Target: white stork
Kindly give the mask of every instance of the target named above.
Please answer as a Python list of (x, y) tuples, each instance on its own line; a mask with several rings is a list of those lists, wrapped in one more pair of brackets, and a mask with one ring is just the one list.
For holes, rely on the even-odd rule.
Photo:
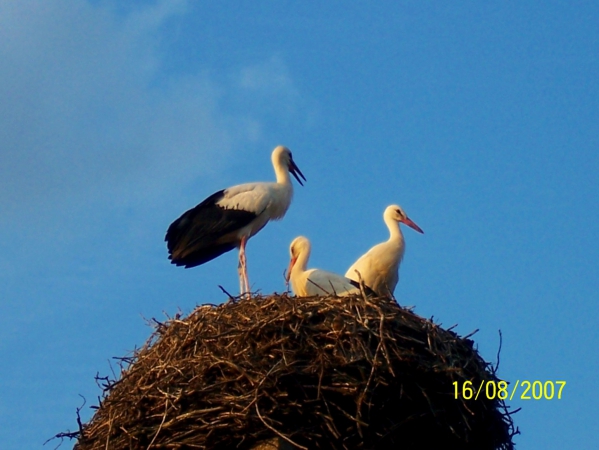
[(357, 260), (346, 272), (345, 277), (355, 280), (361, 279), (363, 283), (379, 295), (392, 296), (399, 279), (399, 267), (405, 251), (405, 242), (399, 224), (404, 223), (420, 233), (424, 233), (406, 214), (399, 205), (389, 205), (382, 215), (391, 235), (387, 241), (374, 246)]
[(303, 187), (302, 179), (306, 181), (304, 176), (293, 160), (291, 151), (283, 146), (277, 146), (272, 153), (272, 160), (277, 182), (259, 182), (237, 185), (214, 193), (195, 207), (185, 212), (169, 226), (165, 238), (171, 263), (189, 268), (203, 264), (236, 247), (240, 248), (238, 268), (241, 294), (249, 293), (250, 287), (247, 272), (245, 250), (247, 240), (263, 228), (269, 221), (283, 218), (292, 200), (293, 188), (289, 174), (293, 175)]
[(290, 281), (294, 294), (299, 297), (308, 296), (322, 296), (331, 295), (344, 296), (352, 294), (360, 293), (359, 283), (334, 273), (317, 269), (306, 269), (311, 250), (311, 243), (305, 236), (299, 236), (294, 239), (290, 246), (290, 251), (291, 259), (286, 277), (286, 281)]

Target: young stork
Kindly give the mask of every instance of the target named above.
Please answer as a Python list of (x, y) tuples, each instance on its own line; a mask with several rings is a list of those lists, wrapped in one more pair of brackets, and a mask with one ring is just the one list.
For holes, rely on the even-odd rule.
[(299, 297), (310, 296), (322, 296), (331, 295), (344, 296), (361, 292), (358, 283), (335, 273), (317, 269), (306, 269), (311, 250), (311, 243), (305, 236), (299, 236), (294, 239), (290, 246), (290, 251), (291, 259), (286, 277), (286, 281), (290, 281), (294, 294)]
[(241, 294), (249, 293), (250, 287), (247, 271), (245, 249), (247, 240), (261, 230), (269, 221), (283, 218), (292, 200), (293, 188), (289, 174), (291, 173), (303, 187), (302, 179), (306, 181), (304, 176), (293, 160), (291, 151), (283, 146), (277, 146), (272, 153), (272, 160), (277, 182), (259, 182), (237, 185), (214, 193), (195, 207), (185, 212), (169, 226), (165, 238), (171, 263), (189, 268), (203, 264), (236, 247), (240, 248), (238, 269)]
[(389, 205), (382, 215), (391, 235), (387, 241), (374, 246), (357, 260), (346, 272), (345, 277), (358, 281), (360, 277), (363, 283), (379, 295), (392, 296), (399, 279), (398, 269), (405, 251), (404, 239), (399, 224), (404, 223), (420, 233), (424, 232), (406, 214), (399, 205)]

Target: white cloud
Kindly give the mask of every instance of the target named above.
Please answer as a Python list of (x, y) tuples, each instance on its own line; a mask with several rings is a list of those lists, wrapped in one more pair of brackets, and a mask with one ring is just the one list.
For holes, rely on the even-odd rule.
[(288, 114), (293, 114), (305, 106), (304, 102), (299, 91), (296, 87), (286, 64), (280, 56), (276, 55), (268, 59), (243, 68), (238, 76), (236, 85), (244, 94), (253, 97), (258, 97), (268, 105), (268, 109), (279, 113), (284, 112)]
[(138, 202), (144, 198), (151, 204), (158, 197), (165, 198), (201, 175), (219, 173), (233, 147), (236, 153), (246, 147), (243, 142), (260, 142), (269, 126), (283, 131), (286, 119), (304, 112), (305, 104), (283, 59), (277, 55), (225, 74), (216, 74), (207, 66), (204, 72), (182, 74), (165, 67), (163, 42), (170, 25), (179, 20), (195, 20), (187, 1), (160, 0), (151, 5), (129, 6), (126, 12), (114, 10), (123, 5), (108, 1), (92, 3), (82, 0), (22, 0), (18, 2), (0, 0), (0, 166), (0, 223), (13, 220), (10, 213), (51, 211), (60, 205), (66, 212), (71, 204), (85, 201), (90, 192), (100, 193), (104, 201)]
[(274, 56), (267, 60), (244, 68), (240, 72), (239, 83), (242, 88), (258, 91), (277, 93), (282, 93), (286, 96), (293, 97), (299, 95), (294, 85), (285, 63), (278, 56)]
[(142, 175), (144, 179), (154, 178), (145, 187), (155, 185), (157, 177), (185, 177), (202, 170), (193, 162), (228, 150), (231, 139), (226, 126), (221, 123), (216, 109), (218, 90), (202, 75), (191, 76), (158, 87), (156, 82), (161, 70), (157, 47), (160, 27), (170, 18), (185, 11), (185, 2), (164, 1), (129, 13), (125, 18), (105, 6), (95, 6), (83, 1), (22, 0), (0, 3), (0, 100), (0, 206), (4, 212), (43, 202), (99, 185)]

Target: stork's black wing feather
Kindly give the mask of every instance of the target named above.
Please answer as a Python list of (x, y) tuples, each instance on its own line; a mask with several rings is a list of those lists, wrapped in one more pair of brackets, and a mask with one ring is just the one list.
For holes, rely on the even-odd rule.
[(249, 224), (256, 218), (256, 214), (247, 211), (234, 209), (227, 209), (215, 204), (224, 197), (224, 189), (211, 195), (195, 207), (185, 212), (169, 226), (165, 238), (171, 263), (188, 268), (203, 264), (236, 247), (238, 243), (235, 239), (228, 242), (219, 241), (222, 237), (234, 232)]
[[(364, 285), (364, 293), (369, 297), (376, 297), (377, 295), (370, 287), (365, 284)], [(348, 278), (349, 283), (353, 285), (355, 287), (359, 289), (360, 289), (360, 283), (356, 281), (349, 279)]]

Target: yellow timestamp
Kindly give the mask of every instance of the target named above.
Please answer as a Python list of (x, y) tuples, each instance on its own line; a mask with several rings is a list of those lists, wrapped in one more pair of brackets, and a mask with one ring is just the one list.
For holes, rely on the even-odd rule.
[[(466, 400), (472, 399), (477, 400), (481, 395), (490, 400), (497, 398), (501, 400), (511, 400), (515, 397), (524, 400), (539, 400), (544, 399), (549, 400), (556, 399), (561, 400), (566, 381), (542, 381), (517, 380), (515, 384), (510, 388), (509, 384), (505, 381), (483, 380), (479, 386), (475, 386), (471, 381), (465, 381), (461, 383), (457, 381), (453, 382), (455, 399), (462, 398)], [(520, 387), (521, 392), (516, 393)]]

